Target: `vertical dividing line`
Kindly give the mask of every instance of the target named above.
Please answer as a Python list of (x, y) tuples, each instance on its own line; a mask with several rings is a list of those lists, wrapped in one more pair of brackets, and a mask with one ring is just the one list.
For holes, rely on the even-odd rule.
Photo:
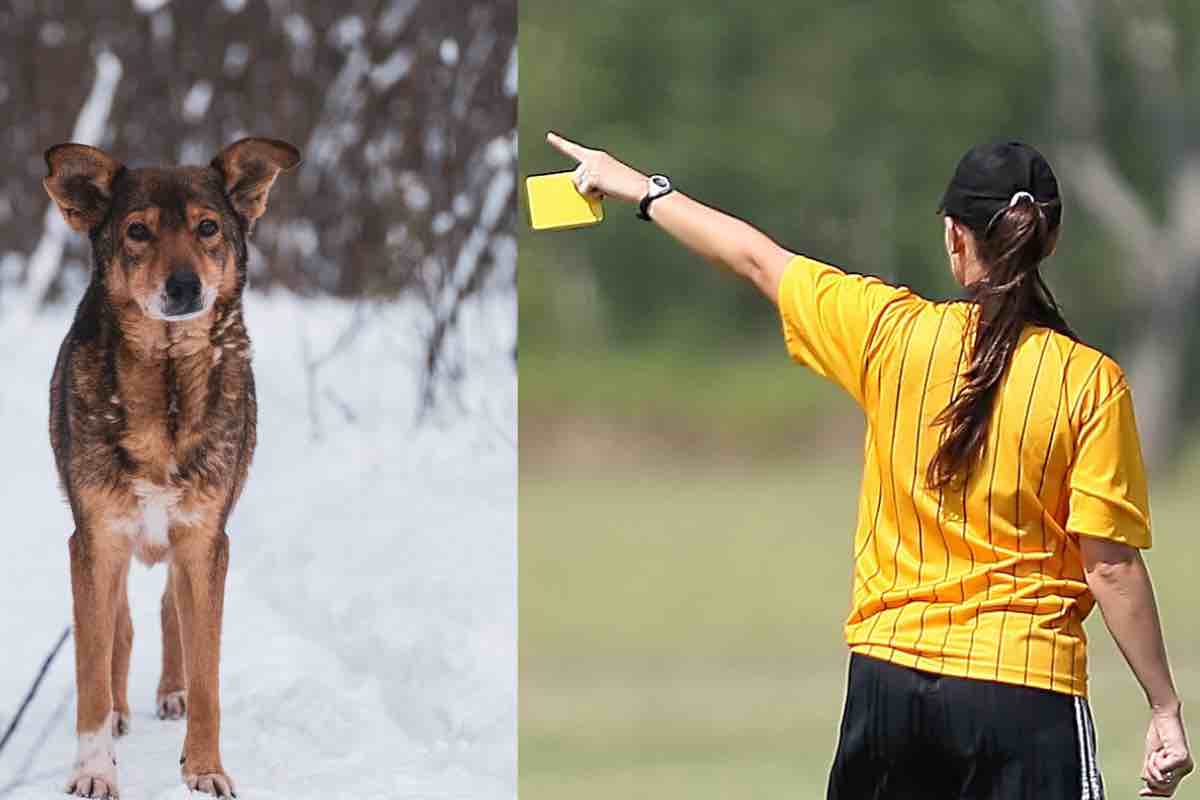
[[(1039, 375), (1051, 335), (1047, 331), (1031, 383), (1027, 405), (1019, 438), (1017, 452), (1014, 526), (1017, 540), (1018, 560), (1012, 569), (1013, 584), (1010, 588), (1009, 602), (1002, 614), (996, 658), (995, 678), (998, 678), (1004, 644), (1004, 633), (1008, 617), (1016, 591), (1017, 581), (1016, 570), (1017, 564), (1022, 563), (1023, 533), (1021, 529), (1021, 486), (1022, 470), (1024, 459), (1024, 442), (1036, 391)], [(1026, 650), (1028, 653), (1028, 641), (1026, 641)]]
[[(875, 541), (879, 518), (881, 511), (884, 476), (882, 463), (876, 448), (877, 476), (877, 505), (871, 529), (855, 556), (854, 561), (854, 567), (856, 574), (859, 559), (865, 552), (868, 545)], [(877, 544), (875, 549), (876, 567), (876, 572), (861, 581), (861, 585), (865, 593), (869, 593), (869, 583), (879, 572), (878, 549)], [(879, 370), (877, 381), (877, 398), (882, 401), (882, 370)], [(861, 605), (856, 610), (858, 619), (851, 624), (861, 623), (865, 619)]]
[[(1046, 553), (1046, 517), (1048, 513), (1043, 495), (1050, 456), (1053, 450), (1055, 432), (1066, 390), (1061, 383), (1057, 395), (1055, 413), (1047, 438), (1047, 444), (1037, 491), (1037, 495), (1040, 511), (1039, 516), (1041, 532), (1041, 552)], [(1027, 683), (1028, 679), (1032, 629), (1035, 615), (1031, 614), (1026, 639), (1026, 655), (1023, 681)], [(1054, 681), (1054, 665), (1056, 650), (1057, 630), (1051, 630), (1051, 653), (1052, 659), (1049, 671), (1052, 689)], [(1071, 358), (1077, 345), (1073, 342), (1063, 366), (1063, 381), (1064, 383)], [(1039, 568), (1039, 583), (1038, 590), (1039, 596), (1045, 585), (1045, 561)]]
[(896, 386), (896, 393), (892, 421), (891, 442), (889, 452), (888, 472), (891, 482), (891, 491), (895, 515), (895, 528), (893, 532), (896, 540), (896, 545), (893, 552), (893, 581), (889, 588), (879, 595), (884, 606), (874, 617), (872, 626), (866, 638), (871, 639), (882, 615), (888, 610), (886, 594), (895, 588), (898, 578), (898, 563), (897, 559), (901, 535), (895, 477), (895, 450), (896, 436), (899, 425), (898, 416), (903, 385), (904, 370), (910, 345), (918, 323), (914, 323), (907, 336), (901, 357)]
[[(1053, 691), (1057, 676), (1056, 672), (1058, 649), (1057, 643), (1058, 635), (1057, 625), (1051, 630), (1051, 653), (1050, 676), (1051, 687)], [(1073, 342), (1064, 364), (1062, 381), (1063, 385), (1058, 402), (1061, 403), (1069, 391), (1069, 369), (1071, 361), (1077, 347), (1077, 343)], [(1045, 548), (1045, 519), (1050, 513), (1043, 502), (1042, 530), (1043, 538), (1043, 552)], [(1061, 617), (1065, 611), (1067, 603), (1065, 598), (1060, 596), (1060, 606), (1055, 615)], [(1050, 452), (1050, 447), (1048, 447), (1043, 471), (1042, 482), (1045, 480)], [(1066, 423), (1069, 431), (1070, 425), (1069, 407)], [(1056, 421), (1058, 411), (1056, 406)]]
[[(1083, 634), (1082, 621), (1079, 621), (1073, 634), (1071, 645), (1071, 678), (1073, 690), (1079, 683), (1076, 667), (1079, 647), (1081, 643), (1080, 639)], [(1080, 389), (1068, 419), (1068, 424), (1072, 418), (1078, 419), (1077, 415), (1087, 386), (1094, 377), (1104, 357), (1104, 353), (1099, 353), (1097, 359)]]
[(1000, 454), (999, 450), (1004, 394), (998, 389), (996, 398), (995, 417), (991, 422), (995, 435), (991, 453), (992, 467), (990, 475), (986, 499), (988, 543), (992, 552), (992, 559), (986, 571), (987, 585), (984, 601), (977, 604), (976, 608), (975, 621), (972, 631), (967, 660), (969, 671), (983, 603), (989, 601), (993, 585), (992, 568), (998, 559), (997, 553), (993, 539), (992, 502), (995, 476)]
[[(945, 489), (941, 488), (939, 494), (938, 527), (946, 552), (946, 564), (944, 574), (941, 583), (945, 583), (949, 580), (950, 572), (951, 553), (942, 523), (942, 510), (945, 497)], [(965, 353), (966, 336), (964, 332), (960, 340), (960, 350), (956, 365), (949, 398), (947, 405), (953, 401), (957, 388), (957, 382), (961, 368), (962, 359)], [(953, 606), (947, 609), (947, 616), (940, 653), (941, 656), (939, 670), (944, 670), (945, 664), (945, 653), (952, 624)]]
[[(930, 350), (922, 387), (915, 427), (913, 462), (913, 475), (910, 487), (910, 498), (917, 527), (919, 553), (918, 560), (918, 570), (914, 586), (919, 588), (922, 581), (925, 556), (923, 527), (919, 510), (917, 506), (917, 480), (919, 471), (921, 434), (925, 425), (924, 418), (925, 401), (934, 360), (948, 308), (943, 308)], [(890, 662), (894, 652), (892, 648), (901, 617), (911, 595), (911, 587), (905, 591), (905, 598), (893, 621), (893, 626), (888, 642)], [(917, 638), (913, 646), (918, 658), (920, 657), (920, 640), (923, 633), (924, 621), (924, 614), (922, 611)]]

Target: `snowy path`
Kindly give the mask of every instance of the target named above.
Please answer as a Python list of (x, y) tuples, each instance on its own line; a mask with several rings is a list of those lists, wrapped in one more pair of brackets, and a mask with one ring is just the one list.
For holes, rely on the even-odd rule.
[[(401, 313), (363, 336), (321, 376), (356, 414), (352, 424), (326, 408), (321, 441), (311, 439), (296, 325), (321, 342), (349, 316), (344, 305), (257, 297), (247, 301), (260, 395), (260, 445), (247, 490), (229, 528), (232, 544), (222, 655), (222, 753), (241, 798), (515, 798), (516, 530), (515, 380), (501, 356), (464, 397), (475, 419), (414, 433), (410, 425), (412, 381), (396, 342), (408, 336)], [(70, 513), (57, 493), (45, 432), (45, 387), (55, 350), (68, 321), (64, 311), (41, 320), (18, 343), (0, 330), (0, 471), (0, 501), (8, 519), (0, 544), (0, 725), (7, 722), (56, 636), (69, 619), (66, 536), (70, 533)], [(134, 564), (129, 581), (135, 636), (130, 685), (133, 731), (117, 744), (122, 799), (187, 797), (177, 767), (185, 725), (152, 716), (160, 650), (158, 608), (165, 570)], [(74, 754), (73, 649), (67, 643), (13, 740), (0, 756), (0, 788), (10, 785), (41, 735), (46, 736), (20, 784), (0, 797), (25, 800), (59, 798)]]

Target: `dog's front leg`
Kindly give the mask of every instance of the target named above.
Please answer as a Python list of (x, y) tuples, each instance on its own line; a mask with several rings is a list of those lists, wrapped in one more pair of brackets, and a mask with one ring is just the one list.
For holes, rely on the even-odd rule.
[(128, 566), (131, 553), (121, 537), (107, 536), (104, 530), (87, 530), (80, 528), (69, 539), (78, 699), (77, 714), (78, 755), (66, 792), (82, 797), (116, 798), (118, 794), (116, 761), (113, 740), (113, 654), (121, 579)]
[(157, 716), (161, 719), (182, 719), (186, 713), (186, 679), (179, 617), (174, 594), (172, 574), (176, 568), (168, 566), (168, 574), (161, 601), (162, 663), (159, 684), (156, 695)]
[(128, 701), (128, 680), (133, 638), (133, 630), (128, 598), (128, 565), (119, 574), (119, 584), (116, 607), (114, 646), (112, 658), (112, 687), (114, 703), (113, 731), (115, 736), (121, 737), (130, 731), (131, 712)]
[(180, 622), (187, 684), (187, 729), (181, 763), (183, 778), (190, 789), (209, 793), (219, 797), (234, 796), (233, 783), (222, 767), (219, 749), (219, 654), (225, 580), (228, 566), (229, 544), (226, 533), (195, 528), (180, 533), (173, 547), (171, 580)]

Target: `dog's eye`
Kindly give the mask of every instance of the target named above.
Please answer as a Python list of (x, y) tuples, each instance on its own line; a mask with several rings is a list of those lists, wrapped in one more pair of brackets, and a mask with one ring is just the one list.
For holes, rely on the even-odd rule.
[(204, 219), (199, 225), (197, 230), (201, 237), (206, 238), (213, 236), (218, 232), (219, 228), (216, 222), (210, 219)]
[(140, 222), (135, 222), (127, 227), (127, 237), (135, 241), (147, 241), (152, 238), (152, 234), (149, 228), (144, 224)]

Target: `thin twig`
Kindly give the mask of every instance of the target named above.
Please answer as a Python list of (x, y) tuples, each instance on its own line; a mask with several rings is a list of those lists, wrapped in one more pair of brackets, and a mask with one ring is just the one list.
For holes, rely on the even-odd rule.
[(71, 633), (71, 628), (69, 624), (63, 631), (58, 640), (44, 661), (39, 672), (20, 706), (0, 741), (0, 753), (1, 753), (16, 729), (24, 713), (31, 702), (54, 659)]
[[(314, 355), (312, 347), (305, 330), (301, 328), (301, 355), (305, 373), (310, 416), (311, 438), (315, 441), (322, 439), (319, 407), (320, 395), (317, 384), (319, 371), (329, 362), (342, 352), (350, 347), (365, 327), (370, 315), (366, 300), (355, 301), (350, 319), (329, 348), (321, 355)], [(345, 403), (340, 409), (351, 423), (357, 419)]]
[(74, 685), (67, 688), (55, 710), (47, 720), (36, 740), (29, 750), (23, 763), (13, 778), (0, 789), (0, 798), (5, 797), (30, 779), (35, 760), (54, 731), (58, 729), (61, 720), (69, 707), (74, 694)]

